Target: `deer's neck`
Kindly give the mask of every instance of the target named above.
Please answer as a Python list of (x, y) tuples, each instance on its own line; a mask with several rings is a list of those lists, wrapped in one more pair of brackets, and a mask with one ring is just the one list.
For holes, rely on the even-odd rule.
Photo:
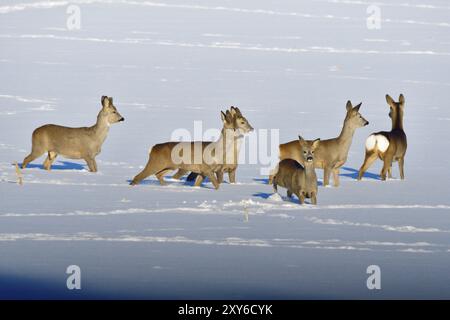
[(344, 121), (343, 127), (339, 136), (337, 139), (339, 143), (339, 146), (342, 148), (341, 151), (348, 152), (349, 149), (351, 145), (353, 136), (356, 129), (350, 126), (349, 122), (348, 121)]
[(215, 142), (215, 146), (216, 154), (223, 162), (221, 163), (232, 163), (235, 157), (236, 141), (236, 137), (233, 130), (223, 128), (220, 135), (219, 139)]
[(95, 141), (99, 143), (101, 145), (105, 140), (109, 131), (110, 124), (106, 119), (99, 116), (96, 123), (92, 128), (93, 134)]
[(305, 176), (307, 181), (309, 181), (316, 180), (316, 176), (314, 168), (314, 164), (312, 163), (305, 162)]
[(240, 151), (242, 145), (242, 141), (243, 137), (244, 136), (240, 135), (234, 138), (234, 162), (237, 164), (238, 159)]
[(402, 130), (403, 132), (403, 115), (397, 115), (397, 117), (393, 118), (392, 121), (392, 131), (395, 130)]

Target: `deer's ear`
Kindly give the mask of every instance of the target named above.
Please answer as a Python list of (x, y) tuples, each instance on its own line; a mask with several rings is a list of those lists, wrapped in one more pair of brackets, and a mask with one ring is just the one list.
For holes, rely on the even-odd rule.
[(319, 146), (320, 142), (320, 138), (319, 138), (315, 140), (314, 140), (312, 145), (313, 147), (313, 149), (315, 149)]
[(110, 101), (107, 96), (102, 96), (101, 101), (103, 107), (108, 107), (110, 102)]
[(111, 105), (113, 105), (113, 97), (110, 97), (108, 98)]
[(237, 112), (236, 111), (235, 107), (233, 106), (230, 107), (230, 112), (232, 116), (236, 115)]
[(387, 94), (386, 95), (386, 102), (391, 106), (395, 105), (395, 101)]
[(348, 100), (346, 104), (346, 109), (348, 113), (352, 108), (352, 104), (350, 100)]
[(400, 94), (399, 99), (399, 103), (403, 106), (405, 102), (405, 99), (403, 94)]
[(303, 139), (304, 138), (299, 135), (298, 137), (300, 145), (301, 144), (302, 144), (306, 141)]
[(222, 110), (221, 112), (221, 120), (224, 122), (226, 122), (226, 115)]
[(242, 116), (242, 114), (239, 108), (238, 107), (234, 107), (234, 108), (236, 112), (239, 116)]
[(232, 114), (228, 109), (226, 112), (226, 120), (231, 123), (233, 119), (233, 115)]
[(356, 110), (355, 111), (359, 112), (359, 110), (362, 104), (362, 102), (360, 103), (352, 109)]

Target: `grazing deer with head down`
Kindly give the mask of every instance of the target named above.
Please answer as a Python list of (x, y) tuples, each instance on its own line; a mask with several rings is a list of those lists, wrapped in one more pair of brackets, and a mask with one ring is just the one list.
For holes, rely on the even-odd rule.
[[(329, 185), (330, 177), (331, 173), (333, 173), (334, 186), (339, 186), (339, 168), (345, 164), (352, 141), (355, 130), (358, 128), (368, 125), (369, 123), (360, 113), (359, 111), (361, 103), (354, 107), (352, 106), (351, 101), (348, 101), (346, 105), (346, 115), (341, 133), (338, 137), (326, 140), (321, 140), (319, 147), (315, 150), (314, 165), (315, 168), (324, 169), (324, 176), (323, 185), (325, 186)], [(280, 145), (280, 160), (289, 159), (293, 159), (303, 164), (302, 149), (297, 140), (296, 140)], [(272, 183), (273, 175), (269, 176), (269, 183)]]
[[(230, 183), (236, 183), (236, 171), (238, 166), (238, 162), (240, 149), (242, 142), (243, 134), (235, 137), (233, 154), (233, 158), (225, 163), (220, 170), (216, 172), (216, 175), (219, 183), (222, 183), (223, 179), (223, 175), (226, 171), (228, 174)], [(238, 128), (238, 123), (243, 124), (248, 121), (242, 114), (239, 108), (232, 106), (229, 111), (227, 109), (227, 117), (230, 113), (232, 118), (231, 126), (227, 128), (235, 130)], [(188, 172), (179, 168), (178, 172), (171, 178), (179, 179)], [(192, 171), (187, 178), (187, 181), (193, 181), (197, 178), (198, 174)]]
[(28, 164), (39, 157), (47, 151), (48, 155), (43, 165), (46, 170), (50, 170), (52, 164), (59, 154), (67, 158), (74, 159), (84, 159), (89, 167), (89, 171), (93, 172), (97, 172), (97, 166), (95, 158), (101, 151), (101, 148), (107, 136), (110, 125), (125, 120), (118, 112), (116, 107), (114, 106), (112, 97), (103, 96), (101, 99), (102, 108), (98, 115), (96, 124), (90, 127), (73, 128), (50, 124), (37, 128), (32, 135), (32, 151), (23, 161), (22, 168), (26, 168)]
[(302, 150), (302, 159), (304, 164), (303, 166), (295, 160), (291, 159), (283, 159), (278, 165), (278, 170), (273, 179), (273, 187), (275, 192), (277, 192), (277, 186), (281, 186), (287, 189), (287, 196), (291, 198), (294, 193), (299, 199), (300, 204), (303, 204), (305, 198), (310, 198), (312, 204), (317, 204), (317, 195), (318, 191), (317, 182), (317, 178), (314, 167), (314, 154), (320, 144), (320, 138), (313, 141), (305, 141), (300, 135), (298, 142)]
[(387, 173), (389, 178), (392, 178), (392, 161), (398, 161), (401, 180), (404, 180), (404, 159), (407, 148), (407, 138), (403, 128), (403, 119), (405, 100), (403, 94), (400, 94), (399, 98), (399, 102), (395, 102), (389, 95), (386, 95), (386, 100), (390, 108), (389, 116), (392, 121), (392, 128), (390, 132), (385, 131), (374, 133), (367, 138), (365, 146), (365, 160), (359, 171), (358, 180), (361, 180), (365, 172), (377, 158), (381, 159), (384, 164), (381, 173), (381, 179), (386, 181), (386, 175)]
[(170, 171), (180, 169), (186, 172), (191, 171), (200, 175), (196, 181), (195, 186), (200, 186), (204, 176), (208, 177), (217, 190), (219, 187), (219, 183), (215, 175), (215, 172), (221, 171), (224, 164), (228, 162), (234, 148), (234, 141), (237, 137), (254, 130), (247, 120), (240, 122), (236, 122), (229, 111), (228, 113), (221, 112), (221, 116), (223, 123), (223, 128), (220, 136), (218, 140), (214, 142), (206, 142), (202, 141), (196, 142), (169, 142), (158, 144), (152, 147), (146, 167), (137, 175), (132, 180), (131, 185), (136, 185), (142, 180), (151, 175), (156, 175), (160, 183), (164, 185), (164, 175)]

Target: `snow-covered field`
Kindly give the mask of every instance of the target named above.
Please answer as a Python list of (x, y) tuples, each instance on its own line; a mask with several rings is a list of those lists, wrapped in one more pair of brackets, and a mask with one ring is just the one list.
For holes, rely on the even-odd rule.
[[(368, 1), (321, 0), (309, 1), (166, 0), (144, 1), (120, 0), (48, 1), (0, 1), (0, 298), (295, 298), (450, 298), (450, 172), (449, 168), (450, 98), (450, 4), (445, 0), (401, 0), (377, 2), (381, 15), (381, 29), (369, 30), (366, 25)], [(280, 129), (280, 142), (292, 140), (300, 134), (309, 139), (338, 136), (349, 98), (354, 103), (364, 102), (360, 111), (371, 124), (356, 131), (347, 163), (341, 173), (341, 188), (319, 187), (318, 206), (299, 206), (297, 201), (277, 198), (256, 165), (240, 165), (237, 185), (225, 184), (216, 192), (209, 183), (200, 188), (169, 179), (169, 186), (160, 186), (154, 176), (135, 188), (127, 183), (146, 163), (148, 147), (168, 139), (175, 128), (193, 129), (194, 120), (202, 120), (205, 128), (220, 128), (219, 111), (233, 105), (238, 106), (255, 129)], [(94, 124), (102, 95), (110, 95), (126, 121), (112, 126), (98, 159), (99, 173), (88, 173), (84, 162), (58, 158), (51, 173), (42, 169), (42, 157), (24, 171), (24, 185), (18, 185), (13, 162), (22, 160), (30, 151), (32, 130), (48, 122), (77, 127)], [(354, 180), (364, 157), (364, 140), (371, 132), (390, 129), (389, 109), (384, 98), (387, 92), (396, 99), (401, 92), (406, 98), (404, 123), (409, 143), (405, 166), (406, 180), (379, 181), (380, 160), (372, 167), (362, 182)], [(82, 274), (82, 289), (70, 291), (66, 288), (66, 267), (78, 264)], [(370, 264), (381, 267), (382, 290), (368, 290), (366, 269)], [(77, 4), (81, 14), (81, 30), (66, 29), (68, 3)], [(394, 164), (394, 176), (398, 178), (398, 167)]]

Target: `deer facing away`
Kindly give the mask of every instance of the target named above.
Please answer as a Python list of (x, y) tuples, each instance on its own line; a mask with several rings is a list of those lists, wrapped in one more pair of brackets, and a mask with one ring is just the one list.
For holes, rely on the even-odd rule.
[(373, 163), (378, 158), (384, 162), (381, 174), (381, 179), (386, 181), (386, 175), (387, 173), (389, 178), (392, 178), (392, 161), (398, 161), (401, 180), (404, 180), (404, 160), (407, 148), (407, 138), (403, 128), (403, 119), (405, 99), (402, 93), (399, 97), (399, 102), (395, 102), (389, 95), (386, 95), (386, 100), (390, 108), (389, 116), (392, 121), (392, 131), (383, 131), (371, 134), (366, 140), (365, 149), (365, 159), (359, 171), (358, 180), (361, 180), (365, 172)]
[[(215, 172), (221, 171), (224, 164), (228, 162), (228, 158), (232, 152), (234, 145), (234, 140), (238, 137), (253, 130), (248, 121), (238, 122), (234, 122), (233, 118), (229, 112), (225, 113), (221, 112), (221, 116), (223, 123), (223, 128), (220, 136), (218, 140), (214, 142), (206, 142), (202, 141), (196, 142), (166, 142), (153, 146), (150, 152), (148, 161), (145, 167), (139, 174), (135, 176), (130, 184), (135, 185), (150, 175), (156, 175), (160, 183), (164, 185), (164, 175), (170, 171), (180, 169), (186, 172), (191, 171), (199, 174), (199, 177), (208, 177), (213, 184), (216, 190), (219, 188), (219, 183), (215, 175)], [(203, 179), (196, 179), (195, 186), (199, 186)]]
[[(361, 103), (354, 107), (352, 105), (351, 101), (348, 101), (346, 105), (346, 117), (345, 117), (342, 130), (339, 136), (335, 138), (321, 141), (319, 146), (315, 152), (314, 161), (314, 167), (317, 168), (324, 169), (324, 176), (323, 185), (325, 186), (329, 185), (330, 177), (331, 173), (333, 173), (334, 186), (339, 186), (339, 168), (345, 164), (352, 141), (354, 133), (356, 129), (365, 126), (370, 123), (361, 115), (359, 111)], [(279, 154), (280, 160), (289, 159), (293, 159), (304, 165), (304, 161), (302, 157), (302, 146), (298, 144), (297, 140), (279, 145)], [(269, 183), (272, 183), (273, 175), (269, 176)]]
[(116, 107), (114, 106), (112, 97), (102, 96), (101, 100), (102, 108), (98, 115), (96, 124), (90, 127), (73, 128), (50, 124), (45, 125), (38, 128), (32, 133), (32, 151), (24, 160), (22, 166), (23, 170), (31, 162), (47, 152), (48, 155), (43, 165), (46, 170), (50, 170), (52, 164), (58, 155), (71, 159), (84, 159), (89, 167), (89, 171), (93, 172), (97, 172), (97, 166), (95, 158), (101, 151), (101, 148), (107, 136), (110, 125), (125, 120), (118, 112)]
[(313, 160), (314, 160), (314, 154), (320, 144), (320, 138), (313, 141), (305, 141), (300, 135), (298, 142), (302, 149), (302, 157), (304, 165), (303, 166), (295, 160), (291, 159), (283, 159), (278, 165), (278, 170), (273, 179), (273, 187), (275, 192), (277, 192), (277, 186), (281, 186), (287, 189), (287, 196), (291, 198), (294, 193), (299, 199), (300, 204), (303, 204), (305, 198), (310, 198), (312, 204), (317, 204), (317, 194), (318, 190), (317, 183), (317, 177), (315, 172)]

